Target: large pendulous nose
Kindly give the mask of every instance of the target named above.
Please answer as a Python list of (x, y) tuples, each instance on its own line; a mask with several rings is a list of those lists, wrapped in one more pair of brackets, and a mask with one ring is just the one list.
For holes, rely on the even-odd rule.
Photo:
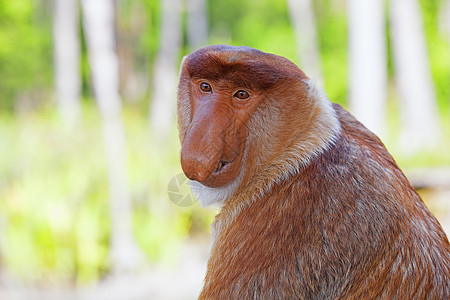
[(184, 173), (189, 179), (204, 182), (215, 170), (219, 162), (223, 147), (223, 142), (216, 132), (210, 128), (209, 128), (200, 124), (196, 126), (194, 125), (189, 132), (184, 141), (181, 152), (181, 165)]

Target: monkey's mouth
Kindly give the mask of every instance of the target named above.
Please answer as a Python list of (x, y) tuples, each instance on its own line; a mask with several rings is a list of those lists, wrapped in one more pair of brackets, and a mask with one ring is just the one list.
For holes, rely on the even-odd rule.
[(221, 187), (228, 184), (234, 180), (238, 174), (240, 169), (239, 169), (241, 158), (239, 157), (229, 157), (224, 155), (214, 164), (215, 168), (213, 172), (209, 174), (209, 176), (203, 180), (199, 181), (201, 184), (211, 188), (216, 188)]
[(214, 169), (214, 173), (218, 173), (224, 169), (229, 163), (229, 162), (222, 160), (220, 160), (215, 170)]
[(235, 160), (228, 160), (220, 159), (217, 164), (215, 169), (205, 181), (201, 182), (204, 185), (213, 188), (222, 186), (230, 182), (231, 178), (235, 178), (235, 172), (238, 171), (234, 168), (235, 164), (234, 165)]

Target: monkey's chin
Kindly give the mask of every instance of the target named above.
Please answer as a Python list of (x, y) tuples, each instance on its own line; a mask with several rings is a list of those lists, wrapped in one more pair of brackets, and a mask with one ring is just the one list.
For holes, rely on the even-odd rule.
[(240, 167), (238, 168), (236, 168), (239, 174), (234, 178), (228, 177), (227, 181), (232, 180), (226, 184), (222, 186), (207, 186), (203, 183), (196, 181), (190, 181), (191, 190), (196, 198), (198, 200), (202, 207), (206, 207), (211, 206), (220, 209), (226, 202), (234, 194), (241, 182), (244, 174), (245, 169), (239, 165), (242, 163), (240, 161), (235, 165)]

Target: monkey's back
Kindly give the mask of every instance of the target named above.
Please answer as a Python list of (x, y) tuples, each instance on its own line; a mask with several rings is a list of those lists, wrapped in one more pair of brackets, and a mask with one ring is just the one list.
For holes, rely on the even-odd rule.
[(224, 225), (213, 247), (203, 290), (200, 298), (205, 299), (438, 299), (450, 299), (450, 245), (440, 225), (428, 210), (379, 139), (339, 106), (334, 105), (342, 127), (341, 133), (334, 144), (312, 160), (310, 164), (296, 174), (277, 184), (261, 198), (246, 206), (235, 208), (233, 216), (227, 215), (226, 206), (217, 217)]

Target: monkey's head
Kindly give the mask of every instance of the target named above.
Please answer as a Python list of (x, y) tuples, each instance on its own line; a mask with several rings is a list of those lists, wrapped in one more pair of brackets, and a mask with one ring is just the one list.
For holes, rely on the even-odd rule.
[[(309, 95), (311, 88), (305, 75), (295, 64), (285, 58), (250, 48), (218, 45), (201, 49), (183, 58), (178, 89), (178, 123), (180, 140), (182, 145), (181, 154), (181, 165), (186, 176), (190, 179), (198, 182), (210, 193), (209, 197), (219, 198), (201, 202), (219, 202), (230, 196), (239, 186), (258, 179), (258, 174), (278, 166), (271, 166), (302, 139), (312, 145), (316, 143), (315, 138), (308, 141), (309, 133), (314, 125), (314, 118), (319, 115), (320, 107)], [(210, 195), (217, 190), (219, 195)]]

